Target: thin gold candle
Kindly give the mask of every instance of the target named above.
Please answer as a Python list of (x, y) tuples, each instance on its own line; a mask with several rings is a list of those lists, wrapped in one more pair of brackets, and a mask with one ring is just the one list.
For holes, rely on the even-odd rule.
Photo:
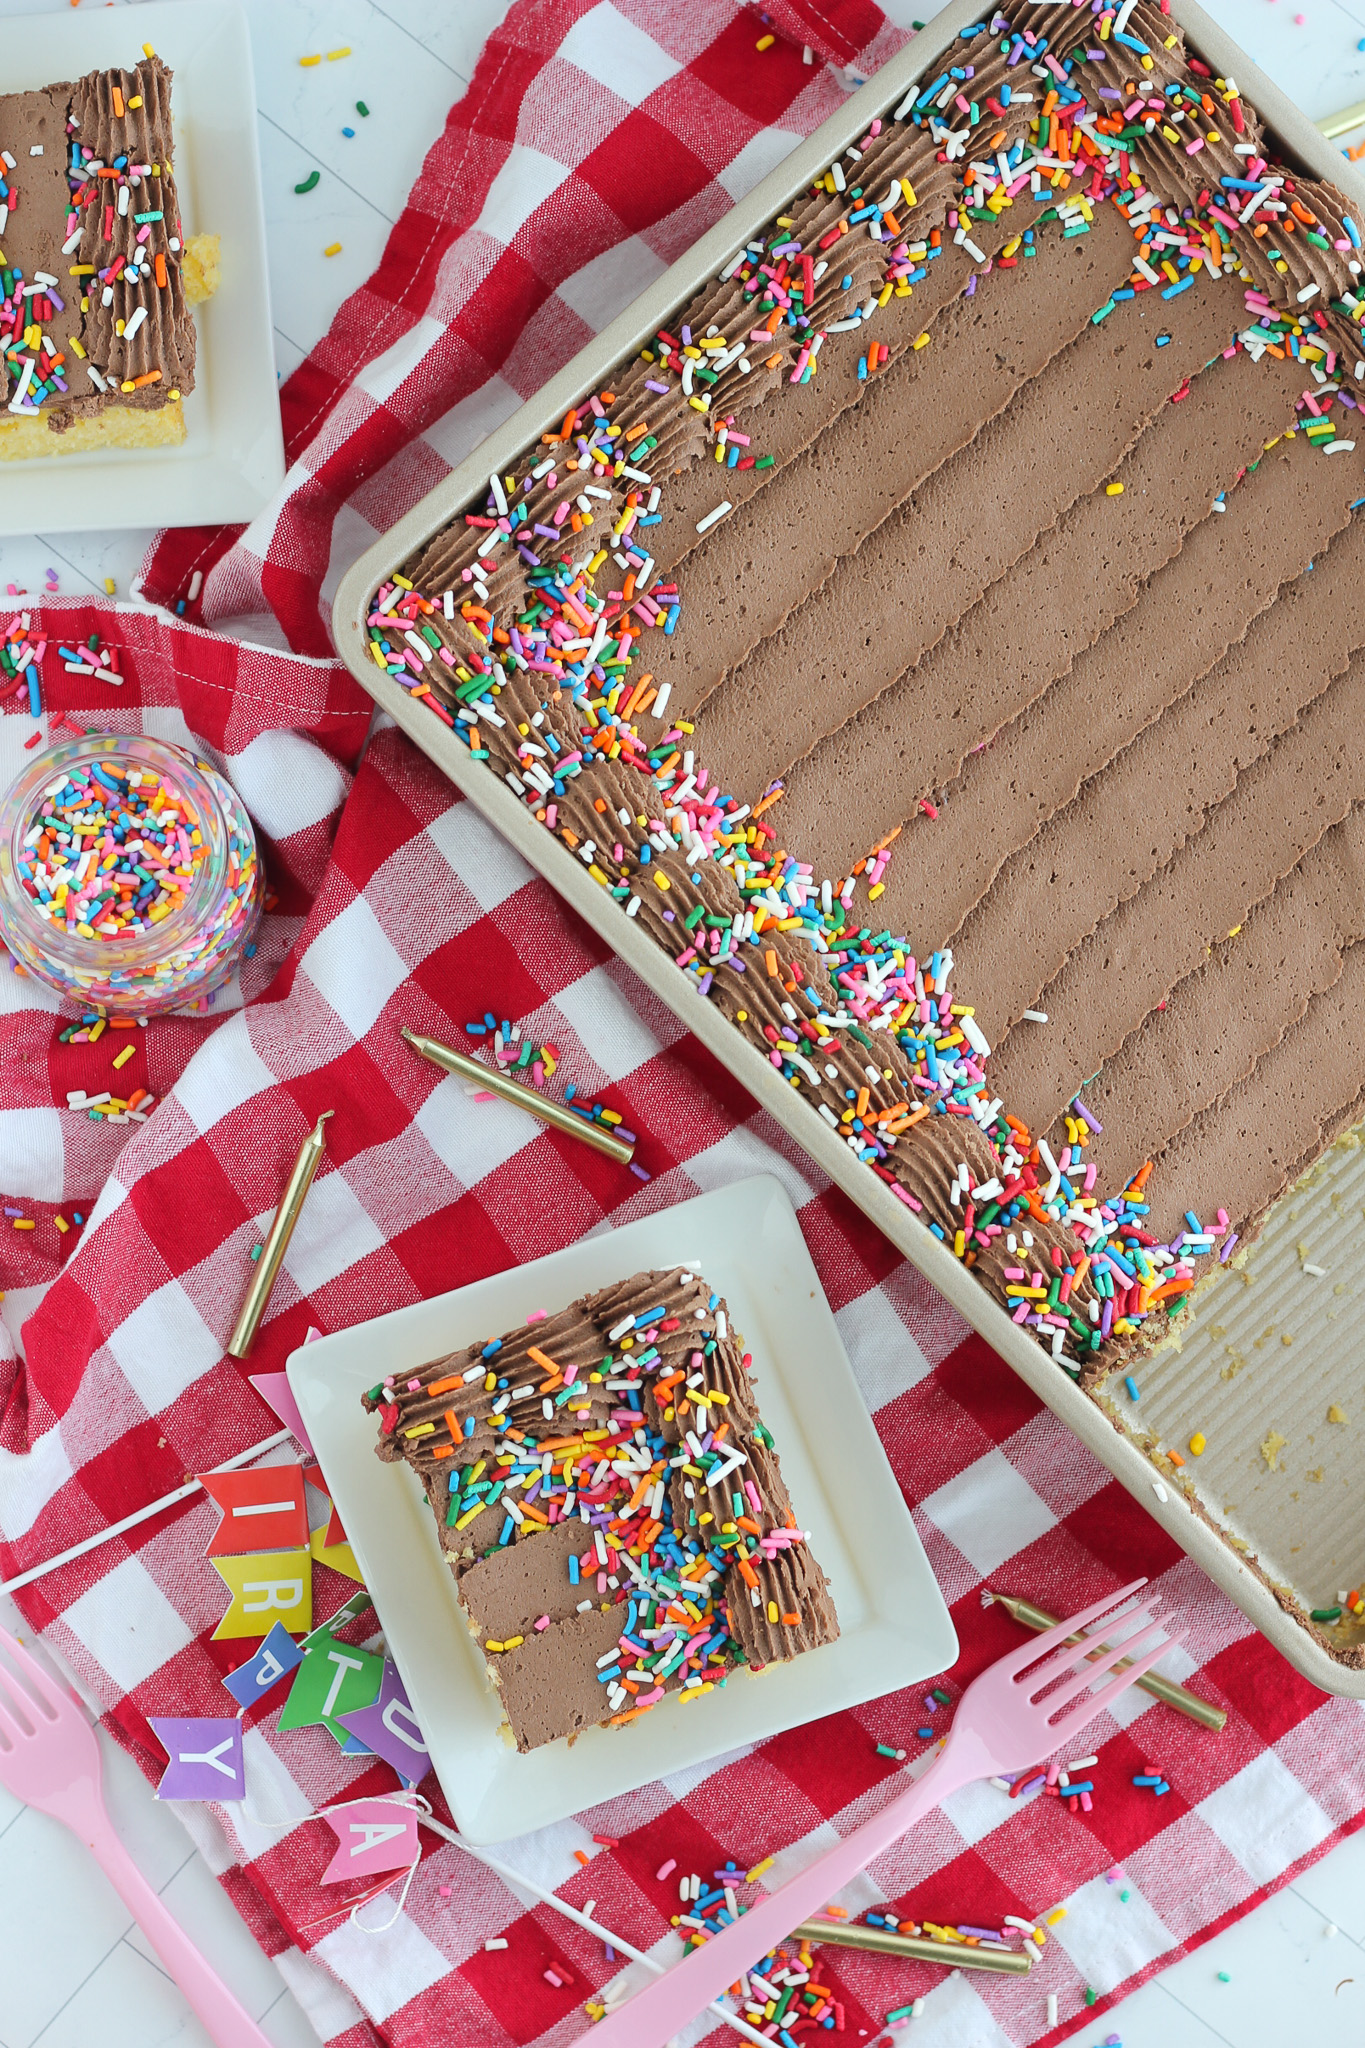
[[(1178, 1683), (1151, 1671), (1135, 1682), (1141, 1689), (1214, 1732), (1222, 1732), (1227, 1720), (1226, 1711), (1203, 1699)], [(1006, 1609), (1014, 1619), (1033, 1630), (1041, 1632), (1055, 1626), (1058, 1618), (1027, 1600), (993, 1591), (992, 1600)], [(1122, 1672), (1132, 1660), (1123, 1658), (1114, 1669)], [(1101, 1654), (1102, 1646), (1097, 1638), (1094, 1656)], [(1068, 1645), (1080, 1641), (1079, 1635), (1067, 1638)]]
[(574, 1114), (571, 1109), (503, 1073), (441, 1043), (402, 1027), (401, 1035), (427, 1060), (523, 1109), (539, 1119), (625, 1165), (632, 1163), (634, 1148), (595, 1123)]
[(311, 1182), (325, 1152), (324, 1122), (335, 1112), (324, 1112), (302, 1145), (268, 1233), (228, 1346), (228, 1355), (244, 1360), (248, 1355)]
[(853, 1948), (937, 1964), (947, 1968), (966, 1968), (1006, 1974), (1027, 1974), (1034, 1960), (1029, 1950), (905, 1935), (894, 1930), (820, 1919), (803, 1922), (794, 1930), (792, 1938)]

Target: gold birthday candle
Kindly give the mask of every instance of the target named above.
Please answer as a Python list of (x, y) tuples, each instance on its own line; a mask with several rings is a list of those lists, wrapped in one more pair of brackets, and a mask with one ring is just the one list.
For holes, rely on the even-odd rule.
[(634, 1146), (616, 1138), (596, 1124), (574, 1114), (571, 1109), (507, 1075), (429, 1037), (414, 1033), (405, 1026), (400, 1033), (420, 1055), (438, 1066), (518, 1106), (543, 1121), (627, 1166), (633, 1159)]
[(268, 1233), (228, 1345), (228, 1355), (244, 1360), (248, 1355), (309, 1188), (325, 1151), (324, 1124), (334, 1111), (324, 1112), (302, 1145)]

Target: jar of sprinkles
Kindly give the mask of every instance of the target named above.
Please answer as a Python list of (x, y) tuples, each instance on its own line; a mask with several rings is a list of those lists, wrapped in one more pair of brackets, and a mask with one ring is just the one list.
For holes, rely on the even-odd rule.
[(83, 1013), (138, 1016), (202, 1006), (233, 974), (260, 921), (264, 881), (251, 822), (235, 790), (215, 768), (176, 745), (139, 735), (89, 733), (53, 746), (27, 766), (0, 801), (0, 933), (17, 963)]

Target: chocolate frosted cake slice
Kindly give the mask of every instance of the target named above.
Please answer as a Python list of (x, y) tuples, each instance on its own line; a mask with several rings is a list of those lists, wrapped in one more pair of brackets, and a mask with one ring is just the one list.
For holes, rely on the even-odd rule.
[(380, 1418), (379, 1456), (408, 1462), (422, 1479), (471, 1630), (483, 1649), (519, 1750), (525, 1751), (596, 1724), (627, 1723), (677, 1691), (689, 1696), (712, 1690), (738, 1665), (757, 1670), (835, 1639), (839, 1627), (827, 1582), (798, 1527), (771, 1437), (757, 1409), (749, 1360), (721, 1297), (692, 1269), (639, 1273), (517, 1329), (374, 1387), (364, 1401)]
[(143, 61), (131, 70), (95, 71), (73, 82), (0, 98), (0, 459), (102, 445), (139, 446), (185, 438), (181, 400), (195, 385), (196, 336), (189, 306), (216, 284), (216, 236), (186, 244), (172, 167), (171, 72), (148, 48)]

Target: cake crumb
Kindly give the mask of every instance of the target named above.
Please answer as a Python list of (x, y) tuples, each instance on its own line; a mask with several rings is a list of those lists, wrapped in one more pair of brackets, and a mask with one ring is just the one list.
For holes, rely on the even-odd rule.
[(1329, 1424), (1345, 1424), (1348, 1419), (1345, 1413), (1336, 1403), (1331, 1403), (1328, 1409), (1326, 1419)]
[(1273, 1471), (1281, 1469), (1278, 1462), (1281, 1451), (1287, 1447), (1289, 1440), (1276, 1430), (1272, 1429), (1262, 1443), (1260, 1449), (1268, 1470)]

